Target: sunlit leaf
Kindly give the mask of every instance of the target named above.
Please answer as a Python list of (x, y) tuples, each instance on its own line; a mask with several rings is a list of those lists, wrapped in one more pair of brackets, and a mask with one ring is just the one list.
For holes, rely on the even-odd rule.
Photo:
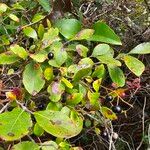
[(18, 108), (16, 108), (11, 111), (12, 112), (7, 112), (0, 114), (0, 138), (7, 141), (13, 141), (21, 138), (29, 133), (29, 128), (33, 127), (32, 126), (32, 122), (31, 119), (30, 114), (26, 112), (22, 109)]
[(35, 30), (33, 28), (29, 27), (25, 27), (23, 30), (24, 34), (29, 37), (32, 38), (37, 39), (37, 34)]
[(53, 72), (53, 68), (51, 67), (49, 67), (45, 69), (44, 72), (44, 76), (46, 80), (52, 80), (54, 75)]
[(129, 52), (129, 54), (149, 54), (150, 52), (150, 42), (144, 42), (146, 43), (142, 43), (138, 45)]
[(47, 110), (43, 111), (35, 112), (34, 115), (36, 119), (36, 120), (41, 127), (47, 132), (53, 135), (54, 136), (61, 138), (69, 138), (73, 137), (77, 135), (81, 132), (83, 124), (83, 120), (82, 119), (78, 114), (74, 114), (74, 117), (72, 116), (69, 117), (69, 116), (64, 113), (63, 113), (60, 111), (52, 111)]
[(98, 92), (102, 81), (102, 79), (98, 79), (93, 82), (93, 87), (96, 92)]
[(11, 45), (10, 48), (11, 51), (20, 57), (25, 60), (28, 56), (28, 54), (26, 50), (22, 47), (16, 44), (15, 45)]
[(110, 46), (107, 44), (98, 44), (94, 49), (92, 55), (94, 57), (106, 54), (110, 51)]
[(41, 128), (38, 124), (37, 122), (34, 126), (33, 133), (37, 136), (41, 136), (44, 132), (43, 128)]
[(74, 106), (81, 102), (83, 98), (83, 94), (81, 93), (75, 93), (71, 94), (71, 95), (67, 97), (67, 99), (66, 103), (69, 105)]
[(29, 56), (34, 60), (37, 62), (43, 62), (47, 59), (47, 55), (48, 53), (44, 50), (42, 50), (34, 54), (30, 54)]
[(88, 53), (89, 49), (83, 45), (79, 44), (76, 46), (76, 49), (79, 55), (85, 57), (87, 57), (87, 51)]
[(5, 3), (0, 3), (0, 14), (6, 12), (6, 11), (8, 7)]
[(73, 87), (73, 86), (70, 81), (69, 81), (63, 77), (62, 78), (61, 80), (67, 87), (72, 89)]
[(19, 19), (16, 15), (12, 14), (7, 15), (9, 16), (9, 19), (10, 17), (13, 21), (18, 22), (19, 22)]
[(15, 54), (10, 51), (6, 51), (8, 52), (2, 53), (0, 55), (0, 64), (11, 64), (17, 62), (19, 59), (19, 57)]
[(43, 143), (42, 142), (41, 150), (58, 150), (58, 146), (56, 142), (52, 141), (47, 141)]
[(38, 150), (41, 148), (38, 146), (39, 145), (34, 142), (28, 141), (24, 141), (22, 142), (21, 142), (17, 144), (12, 147), (12, 150)]
[(141, 61), (134, 57), (127, 55), (125, 55), (123, 60), (124, 60), (125, 63), (130, 70), (137, 76), (141, 76), (141, 75), (145, 69), (145, 67), (143, 63)]
[(60, 102), (51, 102), (53, 101), (49, 102), (46, 108), (46, 110), (55, 111), (60, 111), (62, 108), (62, 103)]
[(121, 62), (110, 56), (109, 57), (106, 53), (106, 55), (97, 56), (97, 58), (100, 62), (108, 65), (112, 65), (121, 66)]
[(93, 29), (84, 29), (82, 30), (75, 35), (76, 36), (71, 39), (72, 40), (84, 40), (88, 39), (93, 35), (94, 31)]
[(41, 20), (45, 18), (46, 17), (40, 14), (35, 14), (32, 20), (33, 23), (39, 22)]
[[(55, 41), (59, 41), (60, 40), (58, 36), (59, 32), (60, 31), (56, 28), (52, 28), (48, 29), (48, 31), (44, 33), (42, 41), (43, 43), (42, 47), (45, 48), (49, 46)], [(39, 33), (42, 35), (43, 34), (43, 29), (41, 29), (42, 31), (41, 30), (42, 33)]]

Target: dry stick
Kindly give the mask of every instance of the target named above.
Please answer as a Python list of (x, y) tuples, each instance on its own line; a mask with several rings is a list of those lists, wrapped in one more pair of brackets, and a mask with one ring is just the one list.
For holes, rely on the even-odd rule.
[[(146, 102), (146, 98), (145, 96), (143, 109), (142, 123), (142, 127), (143, 133), (142, 132), (143, 136), (145, 132), (145, 121), (144, 123), (145, 119), (145, 112)], [(141, 147), (143, 143), (143, 139), (142, 139), (139, 145), (136, 150), (139, 150)]]
[(23, 110), (31, 114), (33, 114), (33, 112), (29, 110), (26, 106), (23, 105), (23, 103), (21, 103), (18, 101), (16, 101), (18, 105), (19, 104), (22, 108)]
[(109, 132), (111, 132), (109, 136), (109, 150), (116, 150), (113, 140), (113, 132), (114, 134), (112, 123), (110, 123), (111, 125), (111, 131)]
[(0, 110), (0, 114), (5, 110), (10, 103), (9, 101), (5, 106), (4, 104), (4, 107)]
[(125, 143), (126, 143), (129, 149), (130, 150), (132, 150), (128, 142), (124, 140), (121, 138), (118, 139), (120, 140)]

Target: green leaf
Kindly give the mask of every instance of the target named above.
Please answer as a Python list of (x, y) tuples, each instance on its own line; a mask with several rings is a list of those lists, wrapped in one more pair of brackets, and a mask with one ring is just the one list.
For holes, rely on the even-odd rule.
[(70, 39), (74, 37), (81, 29), (81, 24), (78, 20), (74, 19), (61, 19), (60, 21), (59, 19), (56, 23), (56, 28), (57, 26), (60, 32), (65, 38)]
[(38, 35), (40, 39), (42, 39), (45, 31), (43, 24), (40, 24), (38, 28)]
[(37, 39), (37, 34), (35, 30), (33, 28), (29, 27), (25, 27), (23, 30), (24, 34), (29, 37), (32, 38)]
[(34, 96), (35, 95), (42, 89), (45, 83), (45, 80), (43, 78), (43, 72), (39, 64), (37, 64), (33, 62), (29, 63), (28, 66), (27, 64), (23, 73), (23, 83), (26, 89), (30, 94)]
[(93, 35), (94, 31), (93, 29), (84, 29), (82, 30), (75, 35), (76, 36), (71, 39), (72, 40), (87, 40), (88, 39)]
[(112, 44), (117, 45), (122, 45), (121, 41), (120, 40), (120, 39), (110, 27), (103, 22), (102, 22), (99, 21), (95, 23), (93, 27), (95, 31), (93, 35), (89, 40), (94, 41), (103, 42)]
[(74, 93), (70, 95), (69, 95), (66, 102), (68, 105), (74, 106), (81, 102), (83, 98), (83, 94), (81, 93)]
[(106, 72), (105, 68), (103, 64), (100, 65), (95, 68), (95, 70), (92, 75), (93, 79), (95, 77), (98, 77), (100, 79), (104, 77)]
[(87, 51), (88, 53), (89, 49), (83, 45), (79, 44), (76, 46), (76, 50), (80, 56), (85, 57), (87, 57)]
[(74, 83), (78, 82), (79, 80), (88, 75), (89, 75), (89, 74), (91, 71), (92, 70), (91, 67), (87, 67), (89, 68), (85, 68), (81, 69), (75, 74), (73, 79)]
[(40, 14), (35, 14), (32, 20), (33, 23), (39, 22), (41, 20), (45, 18), (46, 17)]
[(137, 76), (141, 76), (141, 75), (145, 69), (145, 67), (143, 63), (136, 58), (128, 55), (125, 55), (123, 59), (128, 68)]
[(5, 112), (1, 114), (0, 115), (0, 138), (7, 141), (12, 141), (17, 140), (23, 137), (29, 133), (29, 128), (33, 127), (32, 126), (32, 122), (31, 119), (30, 114), (26, 112), (22, 109), (18, 108), (13, 109), (11, 112)]
[(125, 77), (123, 72), (119, 67), (112, 65), (108, 65), (108, 68), (109, 74), (112, 80), (115, 84), (117, 84), (118, 87), (121, 87), (125, 85)]
[(19, 56), (21, 58), (25, 60), (28, 56), (28, 54), (24, 48), (16, 44), (10, 46), (10, 50), (15, 54)]
[(48, 104), (46, 108), (46, 110), (55, 111), (60, 111), (62, 108), (62, 103), (60, 102), (61, 103), (57, 102), (52, 102), (48, 103)]
[(5, 3), (0, 3), (0, 14), (6, 12), (8, 7)]
[(94, 49), (92, 55), (94, 57), (106, 54), (110, 51), (110, 46), (107, 44), (98, 44)]
[(37, 136), (41, 136), (44, 132), (43, 128), (41, 128), (38, 124), (37, 122), (34, 126), (33, 133)]
[(101, 112), (105, 118), (112, 120), (116, 120), (117, 118), (116, 114), (110, 109), (106, 107), (101, 107)]
[(50, 3), (50, 1), (48, 0), (37, 0), (41, 6), (42, 6), (45, 11), (50, 12), (52, 9)]
[(0, 56), (0, 64), (11, 64), (17, 62), (19, 59), (19, 57), (11, 52), (12, 51), (8, 51), (4, 53), (1, 53)]
[(129, 54), (150, 54), (150, 42), (144, 42), (146, 43), (142, 43), (138, 45), (129, 52)]
[(106, 55), (97, 56), (97, 59), (101, 61), (99, 62), (109, 65), (109, 64), (112, 65), (121, 66), (121, 62), (106, 54)]
[(57, 143), (53, 141), (47, 141), (43, 143), (42, 142), (41, 150), (58, 150), (59, 149)]
[(23, 6), (18, 3), (16, 3), (12, 5), (13, 9), (16, 10), (14, 9), (22, 10), (26, 10), (22, 7)]
[(40, 148), (36, 143), (28, 141), (24, 141), (24, 142), (19, 143), (13, 146), (12, 150), (39, 150)]
[(40, 63), (45, 61), (47, 59), (47, 55), (48, 53), (44, 50), (42, 50), (40, 51), (35, 54), (30, 54), (30, 57), (37, 62), (41, 62)]
[(19, 19), (16, 15), (12, 14), (7, 15), (9, 16), (9, 18), (16, 22), (19, 22)]
[(53, 49), (54, 57), (53, 59), (48, 61), (49, 65), (50, 65), (54, 67), (59, 67), (63, 64), (64, 64), (67, 59), (68, 56), (67, 53), (64, 48), (61, 47), (63, 47), (62, 43), (58, 42), (56, 42), (52, 45), (51, 49)]
[(81, 59), (78, 63), (78, 67), (79, 69), (91, 67), (94, 65), (94, 62), (92, 61), (93, 60), (88, 57)]
[(59, 32), (60, 31), (56, 28), (50, 28), (46, 33), (45, 32), (42, 40), (43, 44), (42, 47), (43, 45), (43, 49), (49, 46), (55, 41), (59, 41), (60, 40), (58, 36)]
[(34, 115), (36, 119), (36, 120), (41, 127), (47, 132), (54, 136), (55, 136), (59, 138), (69, 138), (73, 137), (77, 135), (81, 132), (83, 124), (83, 120), (82, 119), (78, 114), (74, 115), (74, 119), (71, 115), (70, 117), (66, 114), (60, 111), (52, 111), (47, 110), (43, 111), (35, 112)]

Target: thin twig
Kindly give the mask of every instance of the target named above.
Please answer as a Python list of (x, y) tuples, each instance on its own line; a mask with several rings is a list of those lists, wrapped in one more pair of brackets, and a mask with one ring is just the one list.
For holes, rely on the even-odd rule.
[[(145, 112), (146, 102), (146, 98), (145, 96), (143, 109), (142, 113), (143, 111), (142, 122), (142, 126), (143, 136), (145, 133)], [(141, 147), (143, 143), (143, 137), (139, 145), (136, 150), (139, 150)]]

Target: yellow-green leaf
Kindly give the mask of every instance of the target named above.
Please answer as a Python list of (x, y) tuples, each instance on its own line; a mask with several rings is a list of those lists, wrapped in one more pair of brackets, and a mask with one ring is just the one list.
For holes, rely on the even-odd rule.
[(150, 54), (150, 42), (144, 42), (146, 43), (142, 43), (138, 45), (129, 52), (129, 54)]
[(32, 126), (32, 122), (31, 119), (30, 114), (26, 112), (22, 109), (18, 107), (18, 108), (13, 109), (11, 112), (5, 112), (1, 114), (0, 115), (0, 138), (7, 141), (12, 141), (17, 140), (21, 138), (29, 133), (29, 128), (33, 127)]
[(37, 34), (35, 30), (33, 28), (29, 27), (25, 27), (23, 30), (24, 34), (29, 37), (32, 38), (37, 39)]
[(0, 3), (0, 14), (6, 12), (6, 11), (8, 7), (5, 3)]
[(44, 72), (44, 76), (46, 80), (52, 80), (54, 75), (53, 74), (53, 68), (51, 67), (49, 67), (45, 69)]
[(17, 55), (21, 58), (25, 60), (28, 56), (28, 54), (24, 48), (16, 44), (15, 45), (11, 45), (10, 48), (10, 49), (13, 53)]
[(71, 39), (73, 40), (82, 40), (87, 39), (91, 37), (93, 35), (94, 31), (93, 29), (84, 29), (82, 30), (76, 34), (74, 38)]
[(72, 89), (73, 87), (72, 83), (63, 77), (62, 77), (61, 81), (69, 88)]
[(22, 141), (24, 142), (19, 142), (19, 143), (14, 145), (12, 148), (12, 150), (38, 150), (41, 148), (38, 146), (39, 145), (34, 142), (28, 141)]
[(141, 76), (141, 75), (145, 69), (145, 67), (143, 63), (141, 61), (134, 57), (127, 55), (125, 55), (123, 60), (124, 60), (125, 63), (130, 70), (137, 76)]
[(34, 115), (38, 124), (47, 132), (54, 136), (58, 137), (59, 138), (69, 138), (73, 137), (77, 135), (81, 132), (83, 125), (83, 119), (76, 113), (75, 117), (74, 118), (60, 111), (53, 111), (45, 110), (43, 111), (35, 112)]
[(93, 87), (96, 92), (98, 92), (102, 81), (102, 79), (98, 79), (93, 82)]
[(116, 114), (110, 109), (107, 107), (101, 107), (101, 112), (105, 118), (112, 120), (116, 120), (117, 118)]
[(7, 15), (9, 16), (9, 19), (10, 17), (13, 21), (18, 22), (19, 22), (19, 19), (16, 15), (12, 14)]
[(47, 58), (47, 52), (44, 50), (42, 50), (40, 51), (35, 54), (30, 54), (30, 57), (37, 62), (44, 62)]
[(11, 64), (17, 62), (19, 59), (19, 57), (15, 54), (10, 51), (6, 51), (8, 52), (2, 53), (0, 55), (0, 64)]

